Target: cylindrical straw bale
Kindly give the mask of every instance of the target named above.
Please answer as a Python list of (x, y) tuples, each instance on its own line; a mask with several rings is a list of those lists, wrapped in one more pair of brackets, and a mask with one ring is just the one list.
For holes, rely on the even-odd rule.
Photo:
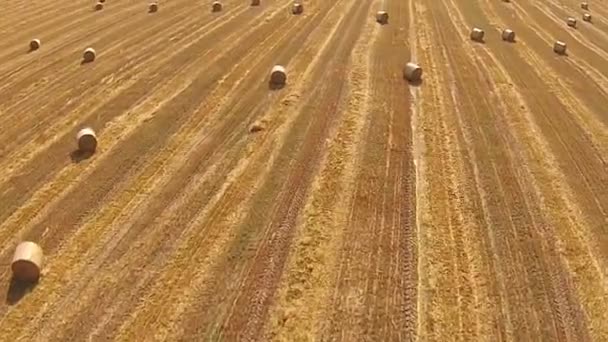
[(149, 12), (154, 13), (158, 11), (158, 4), (156, 3), (150, 3), (149, 6)]
[(83, 54), (83, 58), (85, 62), (91, 62), (95, 60), (96, 56), (96, 51), (92, 48), (86, 48)]
[(381, 24), (385, 24), (388, 22), (389, 16), (387, 12), (385, 11), (378, 11), (376, 14), (376, 21)]
[(567, 48), (566, 43), (565, 43), (561, 41), (556, 41), (553, 48), (554, 52), (558, 53), (559, 54), (565, 54)]
[(98, 11), (103, 9), (103, 5), (104, 6), (102, 2), (97, 2), (95, 5), (94, 9)]
[(575, 18), (569, 17), (567, 20), (567, 25), (571, 27), (576, 27), (577, 23), (577, 20)]
[(581, 8), (585, 10), (588, 10), (588, 3), (586, 2), (582, 2), (581, 4)]
[(502, 39), (505, 41), (511, 42), (515, 41), (515, 32), (510, 29), (504, 29), (502, 33)]
[(41, 247), (34, 242), (24, 241), (17, 246), (12, 261), (11, 267), (14, 277), (18, 280), (28, 282), (34, 282), (39, 279), (43, 262), (43, 252)]
[(87, 127), (82, 129), (78, 132), (76, 137), (78, 145), (78, 149), (83, 152), (87, 152), (91, 153), (95, 152), (97, 145), (97, 138), (95, 133), (93, 129)]
[(485, 34), (483, 30), (478, 28), (473, 28), (471, 32), (470, 37), (472, 40), (480, 42), (483, 41), (484, 35)]
[(298, 14), (302, 14), (303, 12), (303, 5), (300, 3), (294, 3), (292, 9), (292, 13), (297, 15)]
[(214, 12), (218, 12), (222, 10), (222, 3), (218, 1), (214, 1), (212, 4), (212, 11)]
[(29, 44), (30, 48), (30, 50), (38, 50), (40, 47), (41, 43), (40, 39), (32, 39)]
[(591, 22), (592, 18), (591, 14), (587, 13), (586, 12), (583, 16), (583, 20), (587, 22)]
[(259, 6), (260, 4), (260, 0), (251, 0), (251, 6)]
[(422, 72), (422, 68), (418, 65), (412, 62), (408, 62), (405, 67), (404, 70), (404, 78), (409, 81), (412, 82), (416, 82), (421, 80)]
[(286, 83), (287, 76), (286, 71), (284, 67), (280, 65), (276, 65), (272, 68), (270, 76), (270, 82), (273, 84), (278, 85), (282, 85)]

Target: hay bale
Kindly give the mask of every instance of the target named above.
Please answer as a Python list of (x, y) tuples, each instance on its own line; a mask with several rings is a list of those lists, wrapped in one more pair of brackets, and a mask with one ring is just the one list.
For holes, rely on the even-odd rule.
[(587, 13), (586, 13), (584, 14), (583, 15), (583, 20), (587, 22), (591, 22), (592, 21), (592, 17), (591, 14)]
[(285, 68), (280, 65), (276, 65), (272, 68), (270, 76), (270, 82), (275, 85), (284, 85), (286, 82), (287, 77)]
[(94, 7), (94, 9), (98, 11), (103, 9), (104, 5), (102, 2), (97, 2)]
[(565, 43), (561, 41), (556, 41), (553, 49), (555, 53), (562, 55), (566, 53), (566, 49), (567, 49), (566, 43)]
[(212, 4), (212, 11), (214, 12), (218, 12), (222, 10), (222, 3), (218, 1), (214, 1)]
[(587, 6), (589, 6), (587, 2), (582, 2), (581, 4), (581, 8), (585, 10), (588, 10), (589, 7)]
[(94, 61), (96, 57), (96, 53), (94, 49), (92, 48), (86, 48), (83, 54), (83, 58), (86, 63)]
[(294, 3), (292, 9), (292, 13), (296, 15), (302, 14), (303, 12), (303, 5), (300, 3)]
[(40, 47), (41, 43), (40, 39), (32, 39), (29, 44), (30, 49), (31, 51), (38, 50)]
[(260, 6), (260, 0), (251, 0), (251, 6)]
[(482, 29), (478, 28), (473, 28), (470, 35), (471, 40), (479, 42), (483, 42), (485, 33)]
[(576, 28), (577, 22), (578, 21), (574, 18), (570, 17), (567, 20), (567, 25), (571, 27)]
[(34, 242), (24, 241), (19, 244), (16, 249), (12, 260), (11, 267), (13, 273), (13, 277), (20, 281), (29, 282), (37, 282), (40, 276), (43, 262), (43, 252), (41, 247)]
[(412, 62), (408, 62), (404, 68), (403, 72), (404, 76), (404, 78), (410, 82), (418, 82), (421, 80), (422, 72), (422, 68), (418, 65)]
[(376, 14), (376, 21), (381, 24), (387, 24), (388, 22), (389, 16), (387, 12), (385, 11), (378, 11)]
[(154, 13), (158, 11), (158, 4), (156, 3), (150, 3), (148, 7), (148, 9), (150, 13)]
[(264, 122), (260, 121), (256, 121), (250, 126), (249, 131), (251, 133), (256, 133), (265, 130), (266, 127)]
[(504, 41), (513, 42), (515, 41), (515, 32), (509, 29), (504, 29), (502, 33), (502, 38)]
[(97, 145), (97, 138), (95, 133), (92, 128), (87, 127), (82, 129), (78, 132), (76, 137), (78, 145), (78, 149), (82, 152), (90, 153), (94, 153), (96, 149)]

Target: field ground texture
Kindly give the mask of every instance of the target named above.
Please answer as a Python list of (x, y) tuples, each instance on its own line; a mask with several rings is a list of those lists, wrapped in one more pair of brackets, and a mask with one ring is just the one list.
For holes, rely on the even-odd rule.
[[(107, 0), (102, 11), (94, 11), (91, 1), (14, 0), (0, 5), (0, 290), (0, 341), (176, 341), (180, 340), (309, 341), (608, 341), (608, 2), (588, 1), (593, 23), (583, 22), (579, 0), (332, 0), (303, 0), (304, 14), (292, 15), (291, 0), (262, 0), (258, 7), (245, 0), (226, 0), (221, 12), (211, 12), (211, 1), (160, 0), (158, 13), (148, 13), (145, 1)], [(23, 240), (36, 241), (45, 251), (43, 275), (36, 287), (25, 288), (11, 281), (10, 261), (16, 245)], [(96, 154), (83, 160), (76, 152), (75, 132), (88, 125), (95, 129), (100, 142)], [(274, 64), (285, 65), (288, 77), (285, 88), (269, 90), (268, 73)], [(407, 61), (420, 63), (425, 73), (421, 84), (407, 84), (401, 73)], [(81, 65), (82, 52), (89, 46), (98, 51), (95, 62)], [(486, 30), (483, 44), (468, 39), (472, 26)], [(375, 13), (382, 8), (390, 14), (387, 26), (375, 23)], [(568, 43), (567, 56), (552, 52), (556, 39)], [(500, 40), (503, 28), (515, 30), (515, 44)], [(40, 38), (41, 49), (27, 52), (30, 39)], [(577, 29), (566, 26), (568, 15), (579, 19)], [(249, 127), (257, 121), (264, 129), (251, 134)]]

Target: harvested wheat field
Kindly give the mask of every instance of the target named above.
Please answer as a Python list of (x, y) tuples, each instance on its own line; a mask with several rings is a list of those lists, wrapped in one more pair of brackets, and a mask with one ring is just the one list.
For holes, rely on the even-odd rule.
[[(86, 1), (15, 0), (0, 4), (0, 272), (0, 341), (551, 341), (608, 341), (608, 2), (591, 0), (586, 11), (578, 0), (301, 0), (264, 0), (253, 6), (251, 0), (176, 0), (155, 2), (122, 0)], [(18, 281), (10, 267), (15, 259), (22, 263), (12, 266), (37, 283)]]

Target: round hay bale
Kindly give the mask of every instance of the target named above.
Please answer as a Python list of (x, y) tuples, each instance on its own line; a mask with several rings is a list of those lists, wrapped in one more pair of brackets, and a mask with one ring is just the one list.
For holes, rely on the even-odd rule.
[(94, 9), (98, 11), (103, 9), (104, 4), (101, 2), (97, 2), (94, 7)]
[(385, 24), (388, 23), (389, 16), (387, 12), (385, 11), (378, 11), (376, 14), (376, 21), (381, 24)]
[(265, 129), (265, 125), (264, 122), (256, 121), (250, 126), (249, 131), (251, 133), (256, 133), (264, 130)]
[(479, 42), (482, 42), (484, 38), (485, 33), (482, 29), (478, 28), (473, 28), (470, 35), (471, 40)]
[(286, 82), (287, 77), (285, 68), (280, 65), (276, 65), (272, 68), (270, 76), (270, 82), (275, 85), (284, 85)]
[(218, 1), (214, 1), (212, 4), (212, 11), (214, 12), (218, 12), (222, 10), (222, 3)]
[(405, 79), (411, 82), (418, 82), (421, 80), (422, 74), (422, 68), (418, 65), (412, 62), (408, 62), (404, 68), (403, 74)]
[(567, 25), (571, 27), (576, 28), (577, 22), (578, 21), (574, 18), (570, 17), (567, 20)]
[(158, 4), (156, 3), (150, 3), (148, 7), (148, 9), (150, 13), (154, 13), (158, 11)]
[(91, 62), (95, 60), (96, 56), (96, 51), (92, 48), (86, 48), (83, 54), (83, 58), (86, 63)]
[(587, 13), (586, 13), (584, 14), (583, 15), (583, 20), (587, 22), (591, 22), (592, 21), (592, 17), (591, 14)]
[(40, 39), (32, 39), (29, 44), (30, 49), (31, 51), (38, 50), (40, 47), (41, 43)]
[(585, 10), (588, 10), (589, 6), (587, 2), (582, 2), (581, 4), (581, 8)]
[(504, 29), (502, 33), (502, 38), (504, 41), (513, 42), (515, 41), (515, 32), (510, 29)]
[(556, 41), (553, 49), (555, 53), (562, 55), (566, 53), (567, 46), (566, 43), (565, 43), (561, 41)]
[(37, 282), (40, 276), (43, 262), (43, 252), (41, 247), (34, 242), (24, 241), (19, 244), (16, 249), (12, 260), (11, 267), (14, 278), (21, 281), (28, 282)]
[(296, 15), (302, 14), (303, 12), (303, 5), (300, 3), (294, 3), (292, 9), (292, 13)]
[(260, 0), (251, 0), (251, 6), (260, 6)]
[(82, 129), (78, 132), (76, 137), (78, 145), (78, 149), (83, 152), (93, 153), (96, 149), (97, 145), (97, 138), (95, 133), (93, 129), (87, 127)]

